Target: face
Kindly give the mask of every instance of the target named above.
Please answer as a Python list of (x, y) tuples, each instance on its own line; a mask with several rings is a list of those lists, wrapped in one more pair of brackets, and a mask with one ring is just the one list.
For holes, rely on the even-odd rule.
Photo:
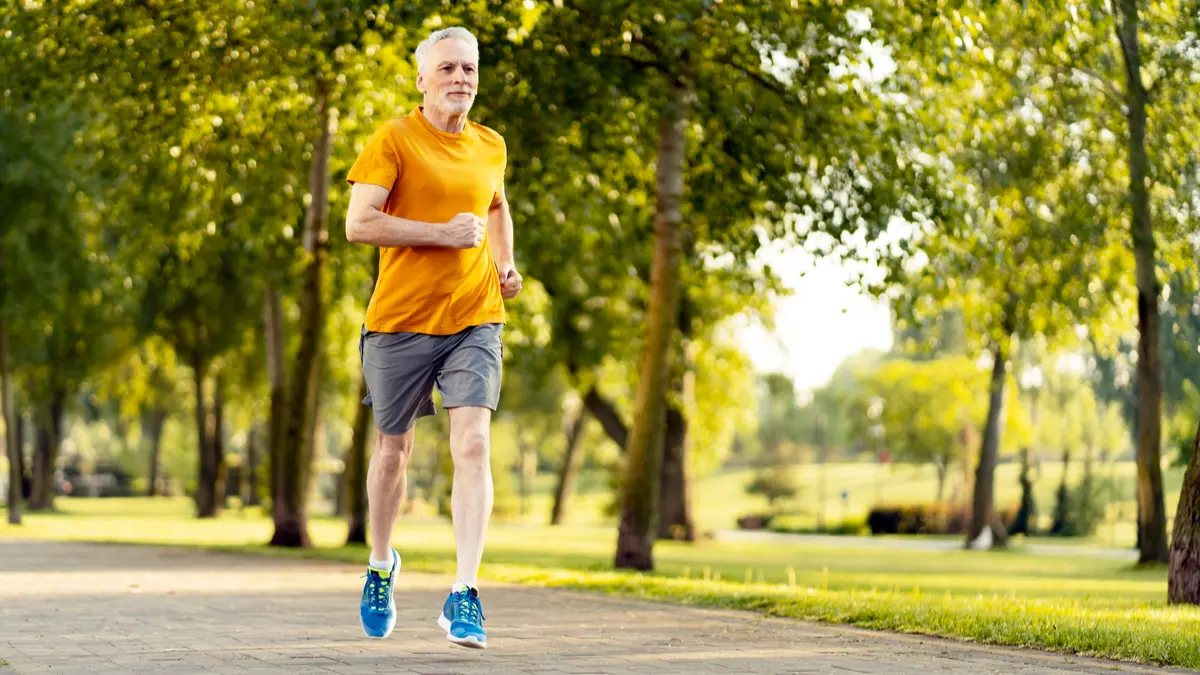
[(418, 76), (417, 87), (425, 96), (425, 108), (433, 108), (449, 114), (466, 114), (472, 106), (478, 86), (478, 54), (469, 44), (457, 39), (445, 39), (433, 45)]

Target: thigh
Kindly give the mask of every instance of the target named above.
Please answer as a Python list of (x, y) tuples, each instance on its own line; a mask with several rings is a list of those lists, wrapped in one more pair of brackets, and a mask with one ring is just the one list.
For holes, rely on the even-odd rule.
[(478, 407), (494, 411), (498, 406), (502, 380), (502, 324), (486, 324), (470, 328), (463, 337), (446, 356), (436, 376), (436, 384), (442, 395), (443, 408)]
[(376, 429), (386, 436), (400, 436), (409, 432), (418, 418), (435, 414), (432, 396), (436, 373), (436, 362), (432, 355), (436, 351), (437, 343), (431, 336), (409, 333), (367, 333), (362, 336), (361, 349), (362, 367), (369, 394), (363, 404), (373, 406)]

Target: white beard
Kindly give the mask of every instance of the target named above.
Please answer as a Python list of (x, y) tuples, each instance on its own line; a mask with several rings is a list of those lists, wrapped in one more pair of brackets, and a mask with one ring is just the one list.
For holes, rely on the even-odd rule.
[(473, 104), (473, 98), (465, 100), (447, 97), (445, 104), (445, 112), (452, 114), (464, 114), (470, 111)]

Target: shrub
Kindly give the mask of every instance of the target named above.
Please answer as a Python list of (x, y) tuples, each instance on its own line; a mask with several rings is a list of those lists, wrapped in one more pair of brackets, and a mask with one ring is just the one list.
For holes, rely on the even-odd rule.
[(747, 493), (753, 495), (760, 495), (766, 498), (769, 506), (774, 507), (778, 501), (795, 497), (797, 489), (794, 471), (789, 467), (778, 466), (761, 468), (754, 473), (752, 481), (745, 488)]
[(966, 508), (949, 504), (933, 503), (890, 506), (879, 506), (872, 508), (868, 515), (866, 523), (872, 534), (963, 534), (970, 523), (970, 511)]
[(780, 515), (771, 519), (767, 528), (774, 532), (798, 534), (821, 534), (841, 536), (854, 536), (871, 534), (865, 518), (860, 517), (827, 523), (823, 526), (816, 526), (811, 516), (793, 515)]
[(749, 514), (738, 518), (737, 523), (739, 529), (748, 530), (757, 530), (766, 529), (772, 520), (773, 516), (768, 514)]

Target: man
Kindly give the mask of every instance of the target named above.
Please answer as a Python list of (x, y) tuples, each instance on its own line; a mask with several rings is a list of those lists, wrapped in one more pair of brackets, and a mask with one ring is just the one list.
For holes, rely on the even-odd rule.
[(487, 644), (476, 581), (494, 496), (489, 460), (491, 414), (498, 405), (502, 372), (501, 330), (505, 319), (503, 300), (515, 298), (523, 286), (514, 264), (512, 222), (503, 186), (507, 147), (499, 133), (467, 120), (478, 86), (478, 43), (469, 31), (456, 27), (433, 32), (416, 50), (417, 85), (425, 104), (407, 115), (384, 123), (372, 136), (346, 178), (353, 185), (346, 223), (348, 241), (381, 247), (379, 275), (360, 338), (360, 356), (378, 431), (367, 479), (371, 551), (360, 609), (361, 624), (368, 638), (385, 638), (395, 626), (394, 583), (401, 561), (390, 540), (406, 487), (406, 470), (412, 451), (416, 418), (436, 414), (431, 392), (436, 385), (450, 417), (450, 446), (454, 467), (451, 505), (457, 552), (457, 579), (437, 621), (453, 644), (482, 648)]

